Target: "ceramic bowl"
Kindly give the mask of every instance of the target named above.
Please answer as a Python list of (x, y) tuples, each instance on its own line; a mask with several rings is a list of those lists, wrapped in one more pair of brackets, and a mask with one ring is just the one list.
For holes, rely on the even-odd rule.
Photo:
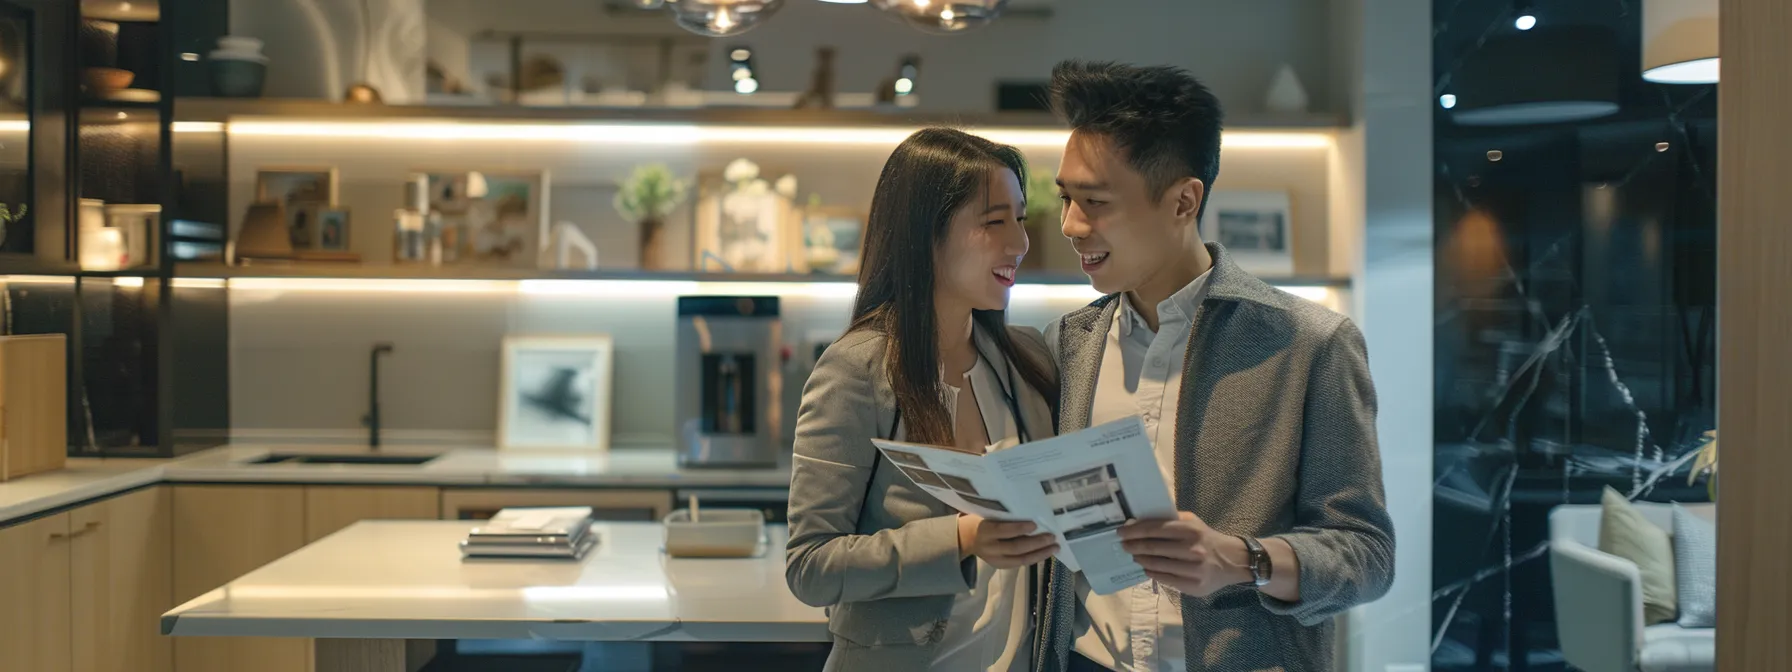
[(129, 87), (134, 78), (134, 72), (117, 68), (89, 67), (82, 70), (84, 85), (91, 95), (100, 96)]

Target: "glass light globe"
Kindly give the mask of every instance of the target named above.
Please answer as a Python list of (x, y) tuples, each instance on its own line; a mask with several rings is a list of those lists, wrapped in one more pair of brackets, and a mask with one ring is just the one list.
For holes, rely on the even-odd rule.
[(688, 31), (704, 36), (731, 36), (745, 33), (770, 18), (783, 4), (785, 0), (665, 0), (665, 6), (671, 10), (678, 25)]
[(960, 33), (987, 25), (996, 20), (1009, 0), (870, 0), (875, 7), (899, 18), (909, 25), (927, 33), (944, 34)]

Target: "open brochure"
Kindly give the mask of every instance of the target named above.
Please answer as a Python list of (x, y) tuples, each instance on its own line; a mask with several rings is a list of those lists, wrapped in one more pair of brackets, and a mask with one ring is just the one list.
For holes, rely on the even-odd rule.
[(1081, 571), (1096, 594), (1109, 594), (1147, 580), (1144, 571), (1121, 546), (1116, 530), (1129, 519), (1172, 518), (1178, 514), (1140, 419), (1132, 416), (1061, 436), (1008, 447), (1011, 442), (998, 443), (983, 454), (973, 454), (958, 448), (873, 439), (874, 445), (916, 485), (960, 511), (993, 520), (1030, 521), (1057, 537), (1059, 549), (1056, 557), (1073, 571)]

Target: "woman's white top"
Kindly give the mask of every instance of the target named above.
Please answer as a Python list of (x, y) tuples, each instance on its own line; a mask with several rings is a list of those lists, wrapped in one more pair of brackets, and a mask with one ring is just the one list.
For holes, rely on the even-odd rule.
[[(970, 592), (956, 596), (932, 668), (941, 671), (1013, 671), (1030, 669), (1029, 643), (1032, 626), (1025, 568), (997, 569), (976, 558), (976, 581)], [(1019, 430), (1000, 385), (1005, 385), (1010, 393), (1019, 394), (1012, 371), (995, 371), (982, 356), (963, 378), (973, 394), (991, 443), (1019, 437)], [(944, 400), (956, 426), (959, 389), (946, 385)]]

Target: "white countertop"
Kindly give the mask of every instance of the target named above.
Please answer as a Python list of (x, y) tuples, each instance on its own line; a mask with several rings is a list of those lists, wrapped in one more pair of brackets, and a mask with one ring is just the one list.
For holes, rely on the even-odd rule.
[(370, 454), (366, 447), (228, 445), (173, 459), (70, 458), (66, 469), (0, 482), (0, 523), (45, 511), (157, 483), (387, 484), (453, 486), (691, 488), (783, 488), (789, 485), (789, 467), (769, 469), (682, 469), (672, 449), (619, 449), (606, 453), (528, 452), (478, 448), (387, 447), (377, 452), (386, 455), (423, 454), (440, 456), (422, 465), (254, 464), (271, 453), (340, 454)]
[(743, 559), (672, 559), (661, 553), (661, 527), (654, 523), (599, 523), (600, 543), (581, 561), (525, 560), (462, 560), (457, 544), (476, 523), (460, 521), (361, 521), (173, 609), (163, 617), (162, 632), (176, 636), (257, 636), (380, 639), (544, 639), (568, 641), (726, 641), (824, 642), (829, 639), (824, 612), (796, 601), (785, 584), (785, 528), (769, 525), (766, 549), (760, 557)]

